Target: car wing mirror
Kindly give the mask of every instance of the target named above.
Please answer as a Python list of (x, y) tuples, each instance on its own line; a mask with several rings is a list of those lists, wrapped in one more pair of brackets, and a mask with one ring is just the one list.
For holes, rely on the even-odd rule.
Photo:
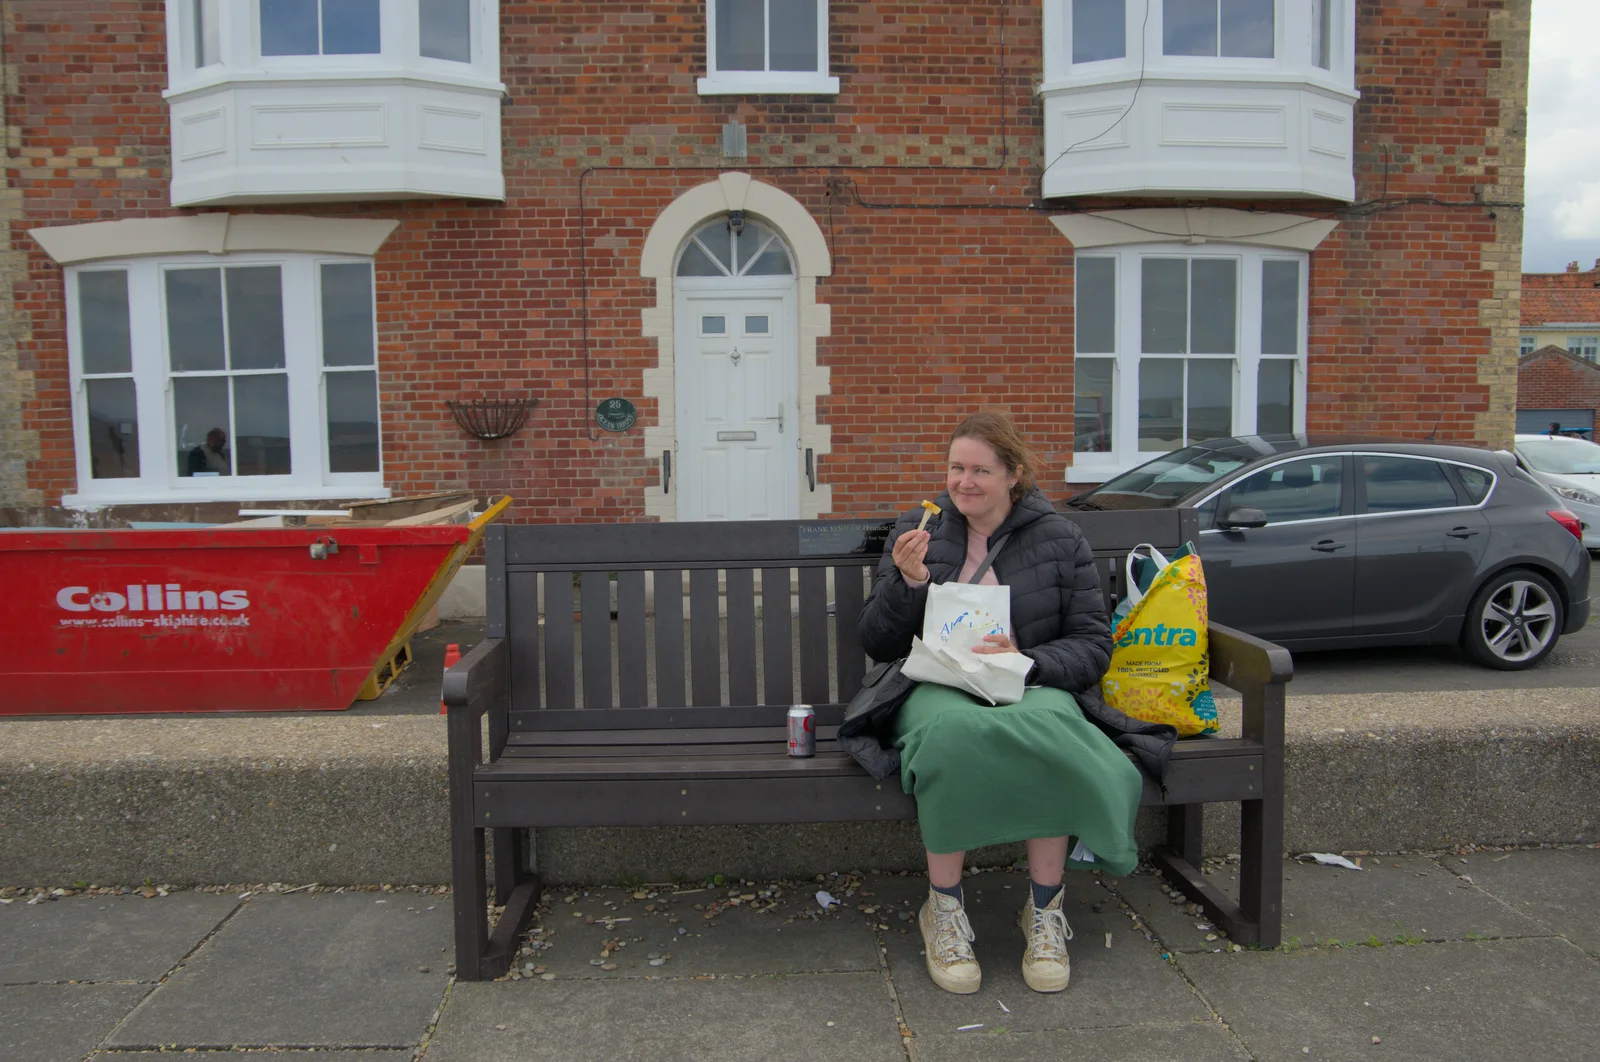
[(1225, 516), (1216, 521), (1216, 526), (1220, 529), (1227, 530), (1265, 527), (1268, 522), (1266, 515), (1259, 509), (1239, 507), (1231, 509)]

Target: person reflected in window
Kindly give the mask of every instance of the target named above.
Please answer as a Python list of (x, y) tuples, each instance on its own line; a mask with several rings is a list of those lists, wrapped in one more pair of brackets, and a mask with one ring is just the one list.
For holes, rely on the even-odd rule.
[(198, 473), (209, 473), (221, 475), (231, 474), (231, 465), (229, 452), (226, 446), (227, 438), (226, 433), (218, 426), (208, 432), (204, 443), (191, 449), (188, 455), (188, 474), (192, 476)]

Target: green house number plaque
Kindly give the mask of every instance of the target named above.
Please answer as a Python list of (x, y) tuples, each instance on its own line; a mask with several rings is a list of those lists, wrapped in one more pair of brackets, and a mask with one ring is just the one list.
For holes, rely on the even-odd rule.
[(600, 402), (595, 413), (598, 425), (607, 431), (618, 432), (626, 431), (634, 425), (637, 419), (635, 407), (630, 401), (622, 398), (610, 398)]

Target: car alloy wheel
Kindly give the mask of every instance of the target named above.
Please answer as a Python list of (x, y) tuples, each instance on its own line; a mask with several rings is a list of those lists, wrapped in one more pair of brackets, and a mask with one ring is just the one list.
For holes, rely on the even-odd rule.
[(1560, 633), (1561, 605), (1550, 585), (1541, 577), (1531, 572), (1519, 571), (1507, 573), (1484, 587), (1475, 597), (1467, 634), (1468, 648), (1481, 662), (1498, 669), (1517, 670), (1532, 666), (1549, 653)]

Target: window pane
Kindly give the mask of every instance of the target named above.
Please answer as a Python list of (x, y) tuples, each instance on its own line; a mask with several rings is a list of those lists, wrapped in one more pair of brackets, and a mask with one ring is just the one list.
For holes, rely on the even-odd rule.
[(131, 349), (127, 274), (123, 271), (81, 272), (78, 277), (80, 339), (82, 350), (82, 371), (86, 374), (131, 372)]
[(221, 286), (221, 270), (216, 268), (168, 270), (165, 275), (167, 327), (171, 370), (175, 372), (200, 371), (222, 371), (225, 367)]
[(770, 334), (770, 315), (746, 315), (744, 319), (744, 336), (765, 336)]
[(1113, 419), (1115, 406), (1113, 393), (1115, 358), (1078, 358), (1074, 365), (1075, 394), (1074, 399), (1074, 452), (1111, 452), (1113, 448)]
[(380, 470), (379, 449), (377, 385), (375, 372), (333, 372), (326, 374), (326, 417), (328, 437), (329, 471), (334, 473), (355, 472), (376, 472)]
[(718, 220), (700, 230), (696, 235), (697, 242), (726, 270), (730, 273), (734, 272), (733, 262), (732, 233), (725, 221)]
[(227, 430), (230, 423), (229, 409), (228, 378), (219, 376), (177, 378), (172, 380), (176, 464), (179, 476), (216, 475), (231, 475), (231, 449)]
[(226, 269), (228, 330), (230, 367), (237, 370), (282, 369), (285, 365), (282, 298), (280, 269), (276, 266), (261, 266)]
[(1164, 0), (1163, 15), (1163, 54), (1217, 56), (1217, 0)]
[(364, 365), (375, 365), (375, 342), (372, 299), (373, 282), (371, 265), (367, 263), (326, 263), (321, 266), (321, 308), (323, 359), (327, 366)]
[(1270, 523), (1335, 517), (1341, 514), (1342, 459), (1336, 456), (1297, 461), (1258, 472), (1230, 488), (1230, 507), (1235, 508), (1254, 508), (1264, 513)]
[(1265, 261), (1262, 268), (1262, 292), (1261, 353), (1266, 354), (1299, 355), (1300, 351), (1299, 336), (1299, 263), (1288, 261)]
[(470, 0), (419, 0), (419, 24), (422, 56), (466, 63), (471, 61), (470, 35), (471, 29)]
[(218, 12), (219, 0), (195, 0), (196, 44), (196, 66), (203, 67), (220, 62), (220, 30)]
[(1361, 459), (1367, 497), (1366, 511), (1372, 513), (1432, 509), (1458, 505), (1458, 499), (1442, 467), (1435, 462), (1407, 458), (1365, 457)]
[(721, 276), (726, 274), (697, 243), (691, 242), (686, 248), (680, 259), (677, 271), (677, 276)]
[(1126, 53), (1125, 0), (1074, 0), (1072, 12), (1072, 63), (1084, 63), (1124, 57)]
[(1536, 337), (1531, 335), (1522, 335), (1519, 341), (1519, 354), (1525, 355), (1533, 352), (1536, 348)]
[(1187, 430), (1186, 444), (1210, 439), (1230, 437), (1233, 433), (1233, 361), (1220, 359), (1196, 359), (1188, 362)]
[(260, 0), (261, 53), (266, 56), (319, 54), (317, 14), (317, 0)]
[(1291, 434), (1293, 429), (1295, 362), (1283, 359), (1262, 359), (1258, 372), (1257, 434)]
[(817, 71), (819, 64), (818, 51), (817, 0), (770, 0), (771, 31), (770, 50), (770, 69), (776, 71)]
[(1221, 55), (1232, 57), (1274, 58), (1274, 0), (1221, 0)]
[(716, 66), (719, 71), (748, 70), (761, 70), (765, 68), (764, 45), (765, 41), (764, 0), (712, 0), (716, 15)]
[(136, 389), (133, 379), (92, 379), (85, 382), (91, 476), (96, 479), (137, 478), (140, 473), (136, 408)]
[(237, 376), (232, 379), (236, 435), (236, 467), (238, 475), (286, 475), (290, 473), (289, 424), (287, 374)]
[(1188, 305), (1188, 261), (1183, 259), (1144, 259), (1142, 263), (1141, 306), (1142, 334), (1142, 353), (1186, 353)]
[(322, 0), (322, 54), (377, 54), (380, 50), (379, 13), (379, 0)]
[(1115, 353), (1115, 323), (1116, 309), (1115, 286), (1115, 258), (1079, 257), (1076, 261), (1075, 292), (1075, 351), (1079, 353)]
[(1145, 452), (1164, 452), (1181, 447), (1183, 435), (1183, 400), (1185, 363), (1184, 359), (1146, 358), (1139, 362), (1138, 424), (1139, 450)]
[(789, 256), (779, 241), (773, 240), (746, 268), (743, 275), (750, 276), (776, 276), (789, 275), (792, 271)]
[(701, 335), (726, 335), (726, 317), (722, 315), (703, 315), (701, 319)]
[(1237, 262), (1232, 260), (1198, 259), (1192, 262), (1192, 296), (1190, 353), (1237, 353)]
[(1481, 503), (1488, 494), (1493, 481), (1492, 475), (1484, 470), (1462, 466), (1456, 466), (1455, 471), (1473, 504)]
[(1326, 70), (1331, 68), (1331, 39), (1332, 33), (1331, 14), (1332, 0), (1312, 0), (1312, 60), (1315, 66)]

